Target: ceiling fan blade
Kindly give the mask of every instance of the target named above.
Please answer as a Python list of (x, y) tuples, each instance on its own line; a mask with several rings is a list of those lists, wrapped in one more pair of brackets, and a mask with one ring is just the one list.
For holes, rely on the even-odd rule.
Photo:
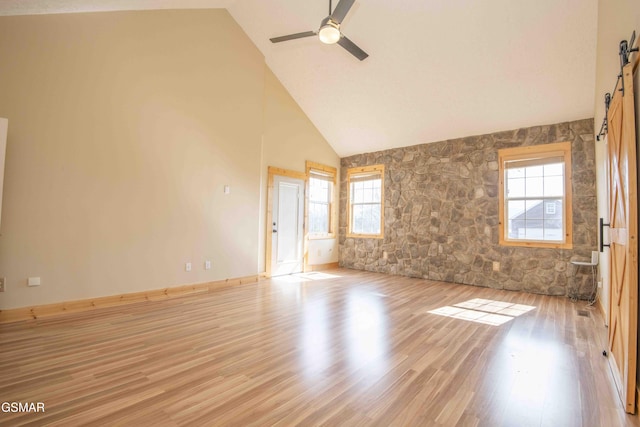
[(347, 37), (343, 35), (337, 43), (357, 58), (361, 61), (367, 58), (369, 55), (351, 41)]
[(335, 9), (331, 15), (331, 20), (338, 24), (340, 24), (343, 20), (351, 8), (355, 0), (340, 0)]
[(277, 43), (286, 41), (291, 40), (308, 37), (317, 35), (317, 32), (313, 31), (306, 31), (308, 32), (304, 32), (292, 34), (289, 35), (272, 38), (269, 40), (273, 43)]

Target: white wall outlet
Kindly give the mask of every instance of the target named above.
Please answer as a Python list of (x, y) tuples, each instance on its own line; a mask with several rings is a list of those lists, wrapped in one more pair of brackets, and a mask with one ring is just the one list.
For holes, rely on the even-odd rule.
[(500, 271), (500, 263), (495, 261), (493, 263), (493, 271)]
[(185, 270), (186, 272), (190, 272), (192, 270), (192, 266), (191, 262), (187, 262), (186, 264), (185, 262)]
[(5, 290), (5, 286), (6, 278), (2, 277), (0, 279), (0, 292), (4, 292)]
[(41, 278), (39, 277), (29, 277), (27, 282), (28, 286), (40, 286), (41, 284)]
[(224, 185), (224, 194), (230, 194), (230, 186), (228, 185)]
[(206, 271), (211, 269), (211, 261), (207, 260), (206, 259), (204, 267)]
[(597, 282), (597, 286), (600, 290), (603, 286), (603, 282), (602, 281), (599, 281)]

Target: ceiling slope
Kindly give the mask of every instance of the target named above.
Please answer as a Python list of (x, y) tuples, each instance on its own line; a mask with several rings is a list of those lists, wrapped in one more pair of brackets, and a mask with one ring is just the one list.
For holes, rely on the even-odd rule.
[(593, 113), (597, 12), (597, 0), (542, 0), (533, 2), (454, 0), (356, 0), (341, 29), (371, 57), (359, 62), (338, 46), (324, 45), (313, 37), (272, 45), (269, 37), (316, 29), (328, 12), (328, 2), (288, 0), (237, 0), (228, 10), (263, 53), (269, 66), (340, 156), (481, 134), (521, 127), (592, 117)]
[(597, 18), (597, 0), (540, 0), (536, 1), (486, 0), (480, 2), (473, 0), (357, 0), (343, 22), (342, 31), (371, 56), (361, 62), (337, 45), (323, 45), (314, 36), (272, 45), (268, 38), (317, 29), (328, 12), (328, 0), (126, 0), (0, 0), (0, 15), (126, 10), (188, 8), (226, 8), (262, 52), (269, 67), (340, 156), (444, 140), (529, 126), (586, 118), (593, 116)]

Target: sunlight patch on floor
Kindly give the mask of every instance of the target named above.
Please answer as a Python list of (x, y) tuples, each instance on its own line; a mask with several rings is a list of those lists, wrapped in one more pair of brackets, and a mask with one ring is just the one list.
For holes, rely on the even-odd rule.
[(295, 277), (301, 278), (307, 280), (323, 280), (337, 278), (342, 277), (337, 275), (319, 272), (309, 272), (307, 273), (301, 273), (293, 275)]
[(274, 277), (271, 279), (273, 283), (300, 283), (306, 281), (315, 281), (332, 279), (342, 277), (337, 275), (319, 272), (309, 272), (307, 273), (300, 273), (288, 275), (278, 276)]
[(429, 313), (464, 320), (497, 326), (501, 325), (511, 320), (536, 308), (537, 307), (520, 304), (517, 304), (485, 299), (478, 298), (449, 306), (445, 306), (429, 311)]

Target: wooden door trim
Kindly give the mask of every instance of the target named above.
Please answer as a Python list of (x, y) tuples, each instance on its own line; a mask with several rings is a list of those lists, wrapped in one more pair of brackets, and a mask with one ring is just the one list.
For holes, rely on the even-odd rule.
[[(636, 413), (636, 393), (637, 348), (638, 290), (638, 271), (637, 208), (637, 163), (635, 124), (635, 112), (634, 89), (627, 92), (623, 99), (624, 107), (623, 111), (632, 112), (633, 120), (623, 120), (624, 134), (629, 142), (628, 151), (628, 157), (634, 161), (628, 161), (628, 167), (629, 185), (625, 199), (629, 212), (627, 219), (627, 231), (628, 253), (631, 263), (625, 270), (628, 275), (630, 295), (629, 326), (629, 349), (634, 349), (629, 352), (627, 390), (626, 410), (630, 413)], [(633, 64), (629, 64), (623, 68), (623, 76), (625, 87), (633, 88)], [(632, 201), (636, 199), (636, 204), (632, 205)]]
[[(272, 230), (273, 214), (272, 209), (274, 185), (274, 180), (276, 175), (286, 177), (303, 180), (306, 189), (307, 175), (306, 173), (289, 170), (272, 166), (268, 166), (267, 195), (267, 219), (265, 231), (266, 232), (265, 245), (265, 277), (270, 278), (272, 273), (271, 263), (272, 253)], [(306, 202), (304, 207), (303, 242), (303, 271), (306, 271), (307, 266), (306, 245), (304, 237), (307, 233), (306, 229), (307, 225), (306, 216)]]

